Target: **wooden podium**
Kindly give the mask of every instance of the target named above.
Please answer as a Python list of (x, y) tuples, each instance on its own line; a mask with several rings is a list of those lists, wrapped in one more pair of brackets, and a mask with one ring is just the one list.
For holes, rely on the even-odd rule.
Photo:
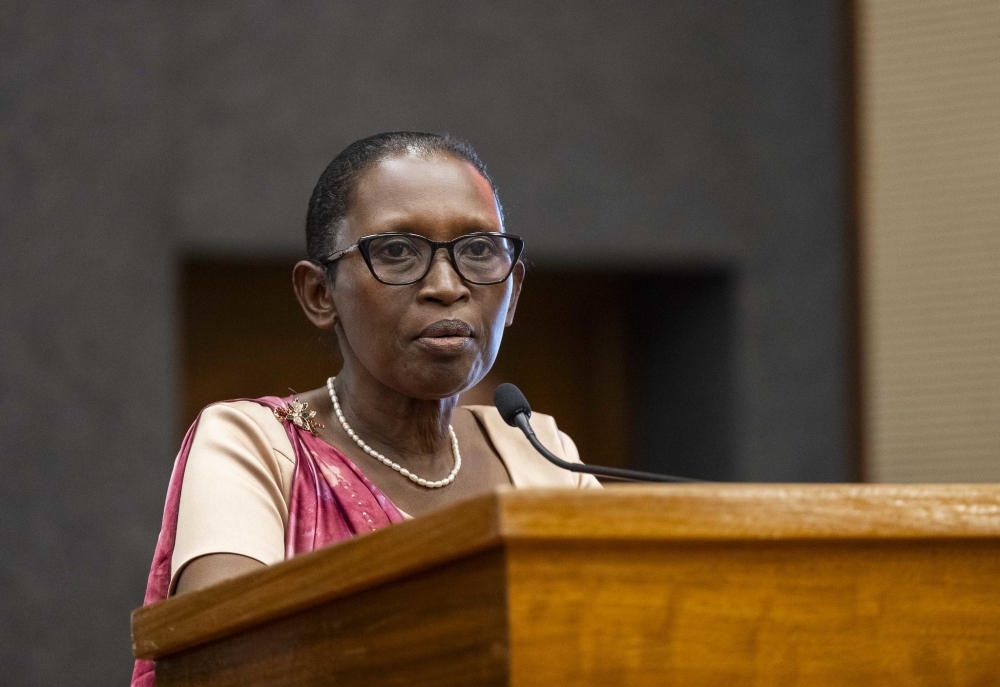
[(611, 488), (603, 491), (501, 491), (188, 595), (136, 610), (132, 622), (135, 655), (157, 660), (157, 686), (349, 685), (353, 686), (552, 685), (803, 685), (1000, 685), (1000, 487), (983, 485), (919, 486), (832, 485), (685, 485)]

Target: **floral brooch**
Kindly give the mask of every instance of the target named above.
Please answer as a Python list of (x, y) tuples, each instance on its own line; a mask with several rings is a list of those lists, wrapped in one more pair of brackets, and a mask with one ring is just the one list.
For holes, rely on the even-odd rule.
[(276, 418), (280, 421), (287, 421), (306, 431), (310, 432), (313, 436), (317, 436), (317, 429), (322, 429), (324, 425), (315, 420), (316, 412), (308, 410), (308, 403), (301, 402), (296, 396), (291, 401), (286, 404), (286, 407), (276, 407), (273, 412)]

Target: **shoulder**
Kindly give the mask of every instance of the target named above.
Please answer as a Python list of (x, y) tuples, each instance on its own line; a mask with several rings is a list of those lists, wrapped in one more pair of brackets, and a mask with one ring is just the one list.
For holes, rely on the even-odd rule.
[(211, 405), (203, 409), (196, 422), (185, 464), (181, 494), (182, 503), (198, 484), (201, 497), (211, 499), (222, 490), (256, 494), (257, 499), (282, 508), (281, 504), (289, 502), (295, 467), (295, 454), (283, 424), (275, 416), (269, 406), (253, 401), (229, 401)]
[[(494, 406), (465, 406), (476, 418), (507, 468), (515, 487), (541, 487), (554, 486), (591, 487), (599, 484), (592, 476), (566, 471), (552, 464), (538, 454), (519, 429), (506, 424)], [(532, 412), (531, 423), (537, 437), (551, 452), (568, 462), (581, 463), (576, 445), (568, 435), (559, 429), (553, 417), (542, 413)]]
[(284, 537), (295, 465), (292, 447), (284, 428), (268, 406), (250, 401), (234, 401), (214, 404), (204, 408), (196, 422), (184, 465), (178, 507), (174, 548), (171, 559), (172, 581), (188, 562), (200, 556), (213, 553), (236, 553), (269, 564), (282, 560), (284, 553)]
[(269, 449), (286, 460), (294, 462), (294, 453), (284, 427), (274, 414), (271, 408), (263, 404), (252, 401), (229, 401), (212, 404), (203, 409), (199, 417), (195, 435), (195, 444), (225, 445), (256, 449)]
[[(530, 418), (531, 425), (539, 439), (551, 450), (568, 461), (571, 457), (564, 457), (563, 451), (556, 449), (562, 447), (563, 437), (569, 439), (567, 435), (559, 430), (555, 418), (549, 415), (532, 411)], [(520, 429), (507, 424), (500, 415), (498, 410), (493, 406), (470, 405), (465, 407), (476, 416), (489, 432), (500, 434), (509, 434), (514, 437), (524, 437)], [(573, 455), (574, 462), (579, 462), (579, 455)], [(549, 443), (556, 443), (557, 447), (550, 446)]]

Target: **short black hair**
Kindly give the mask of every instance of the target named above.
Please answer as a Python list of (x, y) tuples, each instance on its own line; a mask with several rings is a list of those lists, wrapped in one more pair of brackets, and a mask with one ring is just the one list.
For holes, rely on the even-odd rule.
[(503, 216), (496, 186), (487, 173), (486, 168), (474, 148), (466, 141), (444, 134), (398, 131), (377, 134), (354, 142), (348, 146), (332, 160), (318, 180), (310, 199), (306, 222), (306, 246), (309, 259), (321, 263), (335, 250), (341, 223), (347, 213), (358, 183), (365, 172), (383, 160), (392, 157), (408, 155), (430, 156), (437, 154), (450, 155), (470, 163), (490, 183), (502, 222)]

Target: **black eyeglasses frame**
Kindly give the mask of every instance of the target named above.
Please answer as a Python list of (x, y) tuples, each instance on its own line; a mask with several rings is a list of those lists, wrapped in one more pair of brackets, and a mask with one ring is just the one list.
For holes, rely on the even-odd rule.
[[(508, 279), (517, 265), (524, 248), (524, 241), (521, 237), (511, 234), (499, 232), (475, 232), (463, 235), (446, 242), (433, 241), (418, 234), (403, 232), (388, 232), (363, 236), (353, 245), (333, 253), (319, 264), (327, 267), (356, 250), (360, 252), (372, 276), (380, 283), (392, 286), (408, 286), (422, 281), (429, 273), (434, 263), (434, 257), (440, 249), (445, 248), (454, 271), (467, 283), (478, 285), (493, 285), (502, 283)], [(398, 236), (418, 239), (432, 246), (431, 258), (425, 271), (419, 278), (403, 283), (387, 282), (378, 277), (372, 265), (369, 250), (369, 246), (374, 239)], [(511, 240), (514, 244), (514, 254), (510, 269), (502, 279), (486, 282), (478, 282), (467, 278), (458, 267), (454, 249), (455, 243), (478, 236), (500, 237)]]

